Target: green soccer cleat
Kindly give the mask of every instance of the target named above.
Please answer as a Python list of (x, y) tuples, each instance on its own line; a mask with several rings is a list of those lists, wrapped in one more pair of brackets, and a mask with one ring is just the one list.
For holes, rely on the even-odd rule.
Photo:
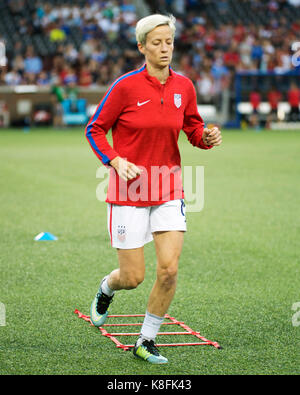
[(162, 356), (159, 352), (155, 345), (153, 340), (147, 341), (149, 340), (142, 340), (140, 337), (133, 348), (133, 354), (137, 357), (153, 364), (164, 364), (168, 362), (168, 359)]
[(99, 290), (94, 299), (91, 305), (90, 312), (90, 317), (91, 321), (95, 327), (99, 327), (104, 324), (106, 320), (109, 313), (109, 306), (112, 301), (113, 297), (113, 296), (110, 297), (103, 293), (101, 289), (101, 285), (105, 279), (106, 277), (102, 280), (102, 281), (100, 285)]

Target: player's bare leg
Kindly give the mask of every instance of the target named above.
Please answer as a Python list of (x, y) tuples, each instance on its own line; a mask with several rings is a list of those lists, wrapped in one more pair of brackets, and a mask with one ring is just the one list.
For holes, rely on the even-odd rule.
[(145, 272), (144, 249), (142, 246), (141, 248), (131, 249), (117, 249), (118, 254), (119, 268), (111, 272), (108, 278), (108, 284), (111, 289), (116, 290), (127, 289), (127, 290), (136, 288), (144, 279)]
[(176, 289), (178, 264), (183, 244), (183, 232), (175, 231), (170, 232), (155, 232), (153, 235), (155, 244), (157, 259), (157, 277), (149, 297), (145, 319), (141, 331), (140, 337), (136, 343), (133, 351), (136, 356), (149, 362), (157, 364), (168, 363), (167, 359), (161, 355), (155, 346), (154, 341), (166, 313), (174, 296)]
[(152, 314), (162, 317), (164, 316), (168, 309), (174, 296), (176, 290), (177, 278), (178, 264), (182, 249), (184, 236), (184, 232), (176, 231), (172, 231), (168, 232), (154, 232), (154, 239), (157, 258), (157, 277), (148, 301), (147, 311)]
[(91, 306), (90, 316), (93, 324), (98, 327), (104, 324), (107, 318), (109, 311), (109, 306), (112, 301), (115, 291), (123, 289), (127, 290), (136, 288), (144, 279), (145, 269), (144, 254), (143, 247), (135, 249), (118, 249), (119, 268), (113, 271), (103, 279), (100, 285), (99, 290), (94, 299)]

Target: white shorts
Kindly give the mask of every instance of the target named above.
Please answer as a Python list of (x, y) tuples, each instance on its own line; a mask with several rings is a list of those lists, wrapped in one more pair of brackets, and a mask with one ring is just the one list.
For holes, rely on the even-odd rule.
[(122, 249), (129, 249), (138, 248), (153, 240), (152, 233), (158, 231), (186, 231), (185, 203), (183, 199), (179, 199), (155, 206), (144, 207), (130, 206), (124, 206), (108, 203), (107, 212), (107, 223), (112, 247)]

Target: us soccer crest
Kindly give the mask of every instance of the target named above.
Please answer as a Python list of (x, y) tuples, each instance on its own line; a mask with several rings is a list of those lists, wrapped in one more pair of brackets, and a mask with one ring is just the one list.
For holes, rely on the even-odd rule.
[(126, 237), (126, 229), (124, 225), (118, 225), (117, 232), (117, 237), (119, 241), (124, 242)]
[(174, 94), (174, 103), (177, 108), (180, 108), (182, 103), (181, 96), (181, 94)]

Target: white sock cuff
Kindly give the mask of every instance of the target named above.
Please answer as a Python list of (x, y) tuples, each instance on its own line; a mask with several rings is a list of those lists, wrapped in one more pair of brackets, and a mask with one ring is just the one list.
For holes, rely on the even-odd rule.
[(145, 318), (148, 317), (150, 317), (148, 318), (156, 322), (161, 324), (164, 320), (164, 317), (161, 317), (148, 312), (147, 310), (146, 313)]
[(160, 317), (146, 311), (145, 317), (144, 320), (141, 331), (141, 336), (146, 339), (149, 340), (154, 340), (164, 319), (164, 317)]
[(115, 291), (110, 288), (108, 284), (108, 276), (106, 276), (106, 277), (103, 281), (101, 285), (101, 289), (104, 294), (108, 296), (112, 296), (113, 295)]

